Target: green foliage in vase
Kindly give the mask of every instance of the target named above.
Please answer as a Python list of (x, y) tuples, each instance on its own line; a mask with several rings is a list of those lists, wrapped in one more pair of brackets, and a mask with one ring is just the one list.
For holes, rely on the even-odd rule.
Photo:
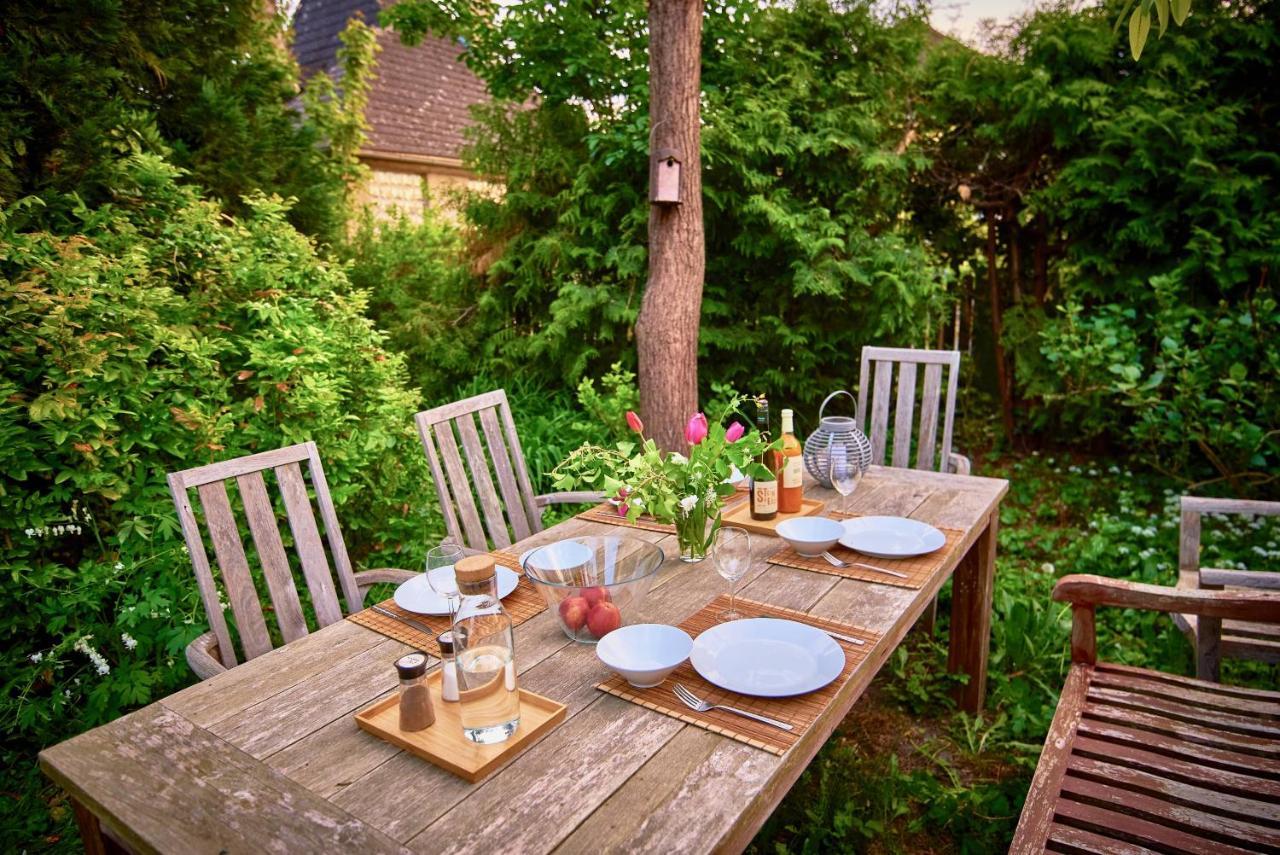
[(695, 527), (699, 536), (705, 534), (705, 544), (708, 549), (719, 527), (719, 510), (722, 500), (736, 492), (729, 480), (735, 468), (747, 476), (762, 477), (769, 475), (759, 460), (766, 449), (780, 446), (781, 439), (770, 445), (760, 433), (745, 430), (740, 421), (727, 422), (740, 411), (741, 398), (734, 398), (711, 420), (702, 412), (692, 415), (684, 431), (689, 453), (660, 451), (653, 440), (644, 438), (644, 425), (633, 411), (626, 414), (626, 420), (641, 442), (621, 441), (611, 448), (587, 443), (572, 452), (551, 474), (556, 490), (580, 488), (600, 491), (619, 500), (619, 513), (633, 522), (644, 513), (669, 524), (688, 519), (703, 523)]

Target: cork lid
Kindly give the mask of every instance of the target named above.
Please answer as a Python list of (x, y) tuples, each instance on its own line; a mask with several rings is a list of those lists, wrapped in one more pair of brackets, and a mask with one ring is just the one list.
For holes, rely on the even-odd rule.
[(473, 584), (485, 582), (496, 575), (496, 562), (493, 556), (485, 554), (466, 557), (456, 562), (454, 566), (455, 576), (459, 584)]

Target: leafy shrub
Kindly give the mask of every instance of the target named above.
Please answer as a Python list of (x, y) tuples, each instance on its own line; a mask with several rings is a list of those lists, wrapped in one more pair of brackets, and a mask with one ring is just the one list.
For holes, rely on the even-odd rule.
[[(116, 159), (132, 153), (160, 154), (187, 171), (179, 180), (193, 184), (233, 213), (245, 213), (243, 198), (257, 190), (299, 200), (285, 215), (307, 233), (332, 242), (342, 233), (347, 216), (347, 195), (363, 121), (361, 97), (374, 51), (370, 28), (357, 26), (344, 36), (343, 91), (337, 94), (326, 74), (315, 75), (301, 88), (297, 66), (283, 45), (282, 19), (270, 17), (259, 0), (172, 0), (161, 7), (139, 0), (86, 3), (75, 0), (20, 0), (6, 4), (4, 27), (0, 29), (0, 98), (7, 120), (0, 125), (0, 204), (40, 193), (46, 208), (33, 214), (61, 231), (75, 224), (63, 220), (76, 197), (95, 207), (111, 197)], [(300, 87), (307, 107), (305, 116), (296, 108)]]
[(350, 238), (339, 247), (340, 257), (347, 262), (352, 287), (369, 295), (369, 314), (379, 328), (387, 333), (387, 348), (404, 356), (412, 382), (422, 389), (428, 400), (452, 393), (458, 385), (477, 373), (477, 366), (483, 364), (487, 330), (474, 321), (476, 295), (461, 259), (461, 238), (456, 228), (429, 209), (419, 224), (402, 215), (378, 222), (365, 210)]
[(384, 338), (364, 315), (366, 295), (351, 288), (341, 266), (317, 257), (313, 244), (286, 223), (287, 206), (263, 195), (246, 200), (246, 216), (232, 220), (177, 180), (177, 170), (151, 154), (125, 159), (112, 178), (113, 202), (96, 208), (72, 207), (81, 227), (70, 236), (24, 229), (35, 199), (0, 210), (0, 343), (6, 355), (0, 374), (0, 571), (5, 579), (0, 639), (9, 654), (0, 665), (5, 764), (16, 776), (29, 773), (32, 751), (175, 690), (193, 679), (182, 658), (183, 647), (206, 624), (164, 479), (166, 472), (306, 440), (316, 440), (354, 561), (413, 566), (402, 550), (421, 551), (429, 481), (410, 417), (419, 400), (407, 383), (403, 357), (387, 352)]
[[(703, 392), (718, 381), (811, 404), (850, 376), (849, 354), (867, 342), (919, 342), (944, 307), (943, 276), (905, 210), (911, 176), (924, 162), (901, 145), (909, 130), (902, 105), (917, 69), (923, 27), (908, 14), (883, 20), (868, 4), (803, 3), (746, 10), (724, 3), (707, 4), (703, 38), (703, 167), (707, 259), (700, 339)], [(549, 384), (600, 374), (615, 361), (631, 362), (633, 328), (647, 276), (648, 77), (644, 3), (628, 0), (602, 9), (573, 2), (548, 7), (518, 6), (505, 11), (496, 27), (466, 8), (449, 4), (450, 19), (437, 4), (408, 0), (383, 15), (411, 38), (430, 26), (466, 36), (467, 60), (500, 100), (479, 113), (470, 162), (504, 187), (501, 196), (474, 198), (466, 212), (474, 232), (467, 249), (480, 275), (476, 319), (492, 336), (493, 368), (535, 373)]]

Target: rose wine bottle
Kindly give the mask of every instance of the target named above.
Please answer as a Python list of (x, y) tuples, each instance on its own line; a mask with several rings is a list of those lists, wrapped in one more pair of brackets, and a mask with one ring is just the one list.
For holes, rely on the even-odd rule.
[(803, 470), (803, 448), (794, 434), (794, 417), (792, 409), (783, 409), (781, 415), (782, 442), (781, 457), (782, 462), (779, 483), (777, 508), (779, 512), (792, 514), (801, 512), (803, 496), (802, 476)]
[[(777, 475), (778, 471), (777, 452), (765, 450), (759, 462), (770, 472), (768, 477), (752, 478), (750, 484), (750, 515), (753, 520), (766, 521), (774, 519), (778, 511), (778, 484)], [(757, 429), (767, 443), (769, 439), (769, 420), (768, 401), (763, 395), (757, 399)]]

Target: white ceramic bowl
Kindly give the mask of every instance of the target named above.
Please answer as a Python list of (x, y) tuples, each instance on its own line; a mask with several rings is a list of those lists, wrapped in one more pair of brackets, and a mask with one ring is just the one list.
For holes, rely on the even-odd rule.
[(844, 527), (837, 521), (822, 517), (796, 517), (782, 521), (776, 529), (779, 536), (788, 542), (803, 557), (820, 557), (822, 553), (832, 548), (845, 533)]
[(604, 636), (596, 646), (597, 657), (608, 667), (619, 674), (633, 686), (639, 688), (649, 688), (661, 684), (676, 667), (688, 659), (694, 643), (689, 635), (677, 627), (659, 624), (635, 624), (617, 629)]

